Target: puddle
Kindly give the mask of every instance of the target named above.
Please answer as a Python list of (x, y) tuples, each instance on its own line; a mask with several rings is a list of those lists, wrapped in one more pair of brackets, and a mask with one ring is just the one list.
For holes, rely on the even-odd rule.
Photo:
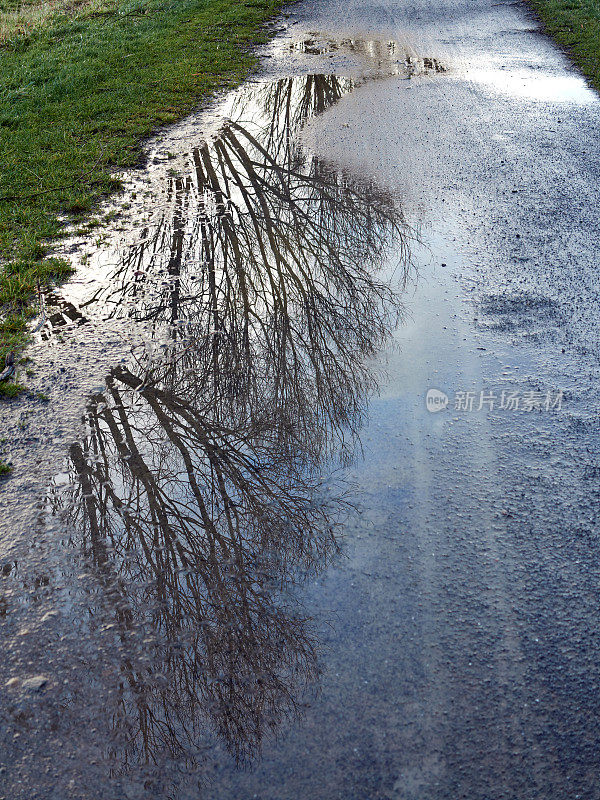
[[(144, 219), (134, 232), (87, 253), (76, 280), (59, 293), (45, 294), (36, 336), (45, 341), (90, 319), (128, 319), (145, 341), (112, 368), (85, 407), (83, 436), (69, 448), (68, 461), (50, 486), (42, 514), (45, 532), (62, 531), (53, 545), (66, 550), (59, 576), (43, 581), (44, 600), (79, 630), (72, 652), (55, 643), (47, 648), (43, 675), (60, 676), (81, 650), (102, 652), (101, 664), (90, 666), (54, 700), (69, 710), (55, 725), (79, 727), (85, 708), (95, 709), (95, 744), (77, 742), (77, 753), (100, 747), (98, 758), (117, 780), (147, 780), (156, 792), (187, 770), (203, 785), (206, 764), (226, 753), (238, 765), (253, 759), (286, 718), (300, 714), (307, 694), (318, 686), (320, 644), (312, 623), (296, 596), (297, 589), (324, 570), (340, 552), (340, 522), (353, 512), (339, 467), (352, 461), (369, 398), (378, 384), (371, 360), (389, 340), (399, 320), (413, 234), (395, 197), (366, 176), (340, 169), (303, 147), (299, 135), (304, 124), (356, 89), (360, 82), (323, 73), (249, 84), (225, 102), (212, 136), (181, 156), (158, 161), (158, 175), (143, 198)], [(40, 718), (38, 745), (44, 759), (44, 717)], [(28, 581), (17, 569), (13, 581)]]
[(368, 39), (324, 36), (317, 33), (310, 33), (305, 36), (296, 38), (289, 45), (290, 51), (310, 55), (321, 56), (339, 53), (348, 56), (352, 56), (376, 69), (380, 74), (401, 75), (407, 77), (446, 72), (447, 68), (438, 59), (429, 57), (420, 57), (408, 51), (406, 47), (393, 40)]
[(207, 281), (214, 280), (216, 292), (229, 291), (230, 286), (220, 287), (227, 269), (235, 269), (256, 320), (275, 299), (267, 295), (265, 280), (272, 290), (282, 277), (294, 284), (293, 271), (301, 277), (297, 284), (308, 280), (308, 271), (319, 272), (318, 281), (338, 283), (349, 261), (364, 276), (363, 262), (384, 262), (392, 246), (398, 249), (398, 262), (405, 260), (408, 230), (393, 196), (364, 176), (351, 174), (323, 161), (300, 144), (302, 126), (363, 84), (357, 80), (317, 74), (249, 85), (222, 106), (216, 136), (192, 149), (191, 153), (168, 160), (150, 189), (145, 189), (145, 223), (124, 240), (100, 249), (93, 247), (84, 253), (77, 280), (64, 289), (65, 301), (78, 309), (78, 313), (106, 319), (125, 316), (138, 322), (151, 321), (155, 324), (198, 324)]

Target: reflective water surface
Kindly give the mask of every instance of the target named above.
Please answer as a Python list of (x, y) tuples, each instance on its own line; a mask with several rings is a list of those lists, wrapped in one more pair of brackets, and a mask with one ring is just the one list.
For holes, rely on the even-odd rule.
[[(21, 752), (18, 738), (9, 744), (16, 763), (33, 757), (46, 764), (46, 792), (57, 791), (65, 776), (52, 771), (46, 736), (62, 742), (75, 735), (74, 751), (107, 779), (106, 797), (140, 785), (162, 793), (210, 782), (210, 762), (225, 752), (238, 765), (252, 760), (285, 719), (301, 713), (305, 697), (318, 691), (320, 641), (294, 590), (320, 572), (340, 553), (339, 522), (352, 513), (352, 499), (339, 470), (353, 459), (367, 403), (378, 382), (370, 360), (388, 340), (401, 315), (401, 294), (410, 264), (410, 233), (396, 198), (369, 179), (324, 162), (303, 147), (298, 137), (304, 123), (353, 90), (356, 82), (331, 75), (310, 75), (254, 84), (235, 94), (215, 137), (198, 144), (155, 191), (154, 210), (146, 222), (104, 262), (104, 275), (89, 282), (79, 303), (47, 294), (38, 334), (46, 341), (70, 324), (85, 325), (87, 316), (124, 317), (143, 327), (143, 340), (122, 363), (115, 364), (85, 408), (83, 437), (70, 446), (67, 465), (56, 477), (40, 510), (40, 524), (56, 547), (68, 551), (22, 600), (29, 578), (15, 563), (5, 570), (11, 602), (52, 606), (47, 671), (34, 676), (36, 691), (44, 694), (47, 718), (25, 737), (34, 755)], [(7, 688), (9, 718), (28, 720), (29, 671), (15, 651), (16, 676)], [(60, 636), (59, 620), (69, 620), (79, 633)], [(62, 679), (71, 661), (73, 677)], [(95, 720), (85, 726), (86, 708)]]
[[(146, 168), (122, 176), (127, 188), (108, 228), (93, 228), (63, 247), (79, 267), (70, 284), (41, 298), (32, 354), (50, 403), (19, 398), (3, 436), (17, 440), (19, 459), (0, 496), (0, 664), (0, 797), (23, 800), (547, 800), (598, 798), (600, 686), (598, 515), (600, 452), (597, 151), (600, 105), (519, 4), (483, 0), (357, 4), (316, 0), (293, 7), (303, 17), (265, 50), (269, 80), (252, 81), (148, 142)], [(504, 389), (526, 395), (564, 392), (562, 408), (509, 408), (500, 401)], [(431, 415), (424, 400), (431, 388), (450, 398), (446, 409)], [(39, 463), (57, 453), (51, 482)], [(472, 410), (455, 403), (467, 391), (475, 400)], [(61, 416), (83, 416), (79, 429)]]

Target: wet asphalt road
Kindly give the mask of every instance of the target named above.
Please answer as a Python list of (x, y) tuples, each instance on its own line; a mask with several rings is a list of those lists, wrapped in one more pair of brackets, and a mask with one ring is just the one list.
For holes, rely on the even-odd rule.
[[(161, 798), (360, 800), (520, 800), (600, 797), (600, 677), (598, 512), (600, 508), (599, 374), (600, 318), (597, 266), (600, 105), (596, 96), (549, 41), (521, 3), (461, 2), (365, 3), (304, 2), (291, 8), (286, 28), (267, 50), (263, 78), (311, 74), (370, 75), (305, 124), (301, 136), (304, 147), (348, 176), (358, 175), (397, 196), (410, 231), (411, 262), (400, 327), (371, 360), (381, 377), (346, 476), (355, 510), (345, 515), (338, 554), (306, 573), (278, 602), (280, 608), (301, 607), (312, 624), (278, 646), (305, 649), (287, 668), (311, 671), (308, 691), (297, 693), (297, 714), (272, 714), (276, 724), (259, 749), (248, 748), (243, 768), (228, 751), (215, 713), (202, 741), (201, 790), (193, 787), (186, 758), (161, 751), (128, 750), (128, 727), (113, 724), (123, 700), (130, 646), (145, 666), (143, 644), (157, 635), (152, 622), (127, 624), (116, 639), (103, 615), (114, 602), (118, 627), (126, 615), (109, 577), (97, 579), (73, 543), (77, 538), (30, 484), (9, 487), (15, 513), (2, 538), (6, 568), (5, 675), (18, 680), (4, 688), (2, 779), (6, 798)], [(42, 344), (33, 353), (48, 377), (87, 336), (52, 349), (54, 364), (44, 366)], [(47, 436), (44, 453), (61, 463), (71, 443), (65, 432)], [(184, 151), (204, 121), (187, 122), (171, 136)], [(431, 414), (424, 401), (429, 388), (448, 395), (448, 408)], [(400, 51), (422, 66), (412, 77), (392, 68)], [(502, 391), (517, 393), (521, 408), (500, 408)], [(472, 392), (472, 408), (454, 408), (460, 392)], [(23, 688), (23, 678), (43, 674), (45, 686)], [(122, 355), (102, 355), (101, 377)], [(562, 408), (545, 408), (546, 398), (561, 394)], [(71, 412), (85, 406), (71, 385)], [(340, 41), (362, 42), (358, 56)], [(97, 580), (89, 596), (77, 587)], [(319, 667), (307, 666), (314, 645)], [(388, 251), (383, 272), (398, 260)], [(533, 391), (538, 407), (524, 411)], [(82, 288), (75, 283), (71, 295), (81, 301)]]

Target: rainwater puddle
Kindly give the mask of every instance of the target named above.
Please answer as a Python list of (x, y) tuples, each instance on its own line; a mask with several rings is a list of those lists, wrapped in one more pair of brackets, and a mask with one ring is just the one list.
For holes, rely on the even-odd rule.
[[(189, 142), (187, 152), (171, 154), (163, 141), (144, 176), (134, 176), (123, 231), (108, 232), (103, 245), (87, 245), (76, 278), (61, 291), (44, 294), (35, 334), (42, 343), (97, 321), (126, 320), (142, 340), (111, 369), (84, 406), (82, 436), (73, 443), (40, 508), (37, 547), (44, 551), (42, 579), (16, 563), (8, 570), (9, 627), (22, 617), (37, 633), (7, 655), (6, 710), (13, 723), (34, 703), (36, 720), (24, 736), (7, 742), (7, 752), (21, 779), (48, 792), (80, 782), (82, 771), (68, 759), (87, 760), (86, 772), (107, 785), (105, 797), (136, 797), (140, 785), (157, 797), (188, 797), (186, 787), (208, 786), (215, 763), (242, 766), (259, 758), (262, 745), (298, 716), (319, 687), (321, 642), (296, 592), (343, 555), (342, 527), (353, 514), (354, 498), (342, 471), (360, 452), (359, 433), (379, 377), (371, 362), (391, 337), (399, 321), (414, 235), (395, 196), (368, 177), (338, 167), (301, 145), (302, 126), (374, 78), (354, 79), (328, 73), (251, 82), (225, 100), (211, 120), (211, 136)], [(434, 60), (395, 60), (397, 53), (389, 42), (380, 47), (389, 57), (382, 77), (441, 71)], [(35, 657), (38, 690), (25, 697), (22, 687)], [(32, 778), (31, 759), (47, 767), (45, 776)], [(362, 50), (380, 62), (380, 53), (372, 42)], [(47, 743), (60, 741), (64, 759)]]
[[(321, 242), (322, 232), (304, 223), (317, 214), (313, 227), (342, 224), (350, 227), (353, 215), (368, 216), (373, 208), (380, 219), (373, 224), (402, 225), (402, 211), (395, 208), (394, 197), (364, 176), (342, 172), (302, 145), (301, 136), (305, 124), (356, 91), (383, 79), (419, 79), (445, 72), (445, 67), (436, 59), (409, 54), (395, 41), (301, 38), (285, 45), (290, 50), (302, 52), (333, 50), (343, 54), (354, 63), (353, 77), (317, 73), (249, 83), (225, 98), (210, 115), (192, 125), (183, 124), (151, 147), (147, 173), (123, 176), (128, 190), (121, 205), (111, 210), (121, 220), (118, 228), (93, 236), (76, 237), (65, 244), (62, 255), (76, 254), (77, 277), (57, 294), (43, 299), (40, 329), (63, 324), (64, 308), (72, 307), (68, 314), (100, 320), (117, 319), (168, 321), (166, 307), (157, 313), (158, 298), (177, 292), (177, 311), (171, 303), (171, 323), (184, 324), (185, 308), (202, 290), (203, 274), (215, 248), (218, 272), (220, 259), (249, 259), (256, 269), (263, 260), (276, 256), (287, 262), (292, 252), (311, 254), (314, 240)], [(364, 243), (357, 238), (357, 257), (377, 239), (384, 250), (386, 238), (371, 234)], [(219, 220), (217, 237), (211, 240), (214, 220)]]
[(290, 51), (308, 55), (321, 56), (339, 54), (356, 59), (376, 70), (379, 75), (400, 75), (406, 77), (446, 72), (448, 68), (436, 58), (418, 56), (411, 48), (394, 40), (368, 39), (348, 37), (338, 37), (309, 33), (305, 36), (297, 38), (288, 45)]
[[(460, 11), (460, 36), (448, 51), (472, 66), (471, 82), (453, 79), (449, 60), (419, 56), (401, 41), (404, 19), (392, 39), (311, 33), (281, 36), (269, 49), (270, 79), (249, 81), (206, 113), (193, 116), (149, 142), (147, 169), (122, 176), (127, 188), (110, 225), (64, 243), (79, 269), (69, 285), (41, 297), (37, 349), (64, 363), (90, 340), (122, 337), (103, 358), (103, 375), (81, 405), (82, 425), (55, 463), (55, 477), (38, 496), (35, 525), (13, 524), (20, 544), (2, 566), (3, 681), (0, 690), (1, 794), (22, 800), (238, 800), (430, 800), (564, 797), (588, 783), (597, 731), (598, 666), (595, 480), (599, 462), (592, 404), (575, 417), (572, 391), (565, 412), (459, 409), (454, 399), (468, 392), (489, 398), (494, 386), (534, 392), (563, 389), (565, 306), (533, 278), (507, 289), (507, 277), (533, 266), (521, 228), (503, 245), (523, 195), (529, 219), (536, 195), (499, 169), (513, 157), (518, 174), (549, 189), (556, 176), (526, 143), (525, 131), (543, 132), (543, 145), (552, 144), (553, 108), (501, 102), (507, 95), (541, 99), (580, 96), (566, 70), (550, 91), (538, 73), (502, 69), (496, 30), (515, 30), (512, 9), (494, 4), (492, 14), (510, 14), (489, 30)], [(473, 257), (498, 279), (464, 294), (456, 277), (472, 280)], [(452, 399), (440, 414), (430, 414), (424, 399), (430, 388)], [(441, 8), (428, 38), (437, 42), (449, 16)], [(550, 239), (560, 216), (548, 205)], [(550, 63), (536, 56), (533, 36), (527, 64)], [(519, 41), (509, 63), (525, 64)], [(487, 34), (489, 55), (477, 61)]]
[[(298, 138), (305, 122), (329, 108), (362, 84), (353, 80), (332, 75), (310, 75), (250, 85), (223, 104), (216, 136), (207, 142), (202, 141), (188, 154), (170, 159), (163, 175), (159, 174), (146, 199), (146, 221), (125, 242), (86, 253), (78, 281), (66, 291), (82, 312), (106, 319), (125, 316), (139, 323), (181, 325), (199, 323), (206, 297), (208, 274), (212, 269), (213, 290), (222, 293), (223, 270), (236, 267), (240, 281), (244, 271), (261, 272), (271, 263), (279, 276), (281, 269), (302, 271), (314, 262), (336, 274), (332, 260), (350, 258), (358, 264), (366, 257), (382, 259), (391, 233), (403, 229), (403, 219), (393, 197), (362, 176), (342, 172), (304, 149)], [(260, 274), (260, 288), (251, 277), (242, 287), (257, 318), (264, 314), (266, 284), (274, 291), (269, 277)]]

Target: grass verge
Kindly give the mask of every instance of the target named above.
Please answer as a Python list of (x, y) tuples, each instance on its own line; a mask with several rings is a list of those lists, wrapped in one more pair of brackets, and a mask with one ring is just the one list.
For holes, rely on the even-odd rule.
[[(0, 0), (0, 279), (0, 373), (5, 355), (26, 342), (27, 321), (32, 313), (32, 301), (40, 287), (67, 276), (70, 267), (63, 261), (46, 257), (52, 240), (61, 235), (66, 219), (84, 218), (102, 198), (121, 187), (110, 175), (111, 168), (131, 166), (139, 162), (143, 140), (159, 125), (176, 121), (217, 88), (242, 81), (253, 63), (251, 47), (267, 38), (262, 24), (280, 8), (281, 0), (76, 0), (70, 3), (57, 2), (51, 14), (35, 13), (35, 4), (14, 4), (14, 0)], [(17, 11), (28, 24), (14, 23)]]
[(568, 52), (574, 62), (590, 80), (598, 91), (600, 88), (600, 0), (529, 0), (530, 5), (534, 8), (542, 22), (546, 31)]

